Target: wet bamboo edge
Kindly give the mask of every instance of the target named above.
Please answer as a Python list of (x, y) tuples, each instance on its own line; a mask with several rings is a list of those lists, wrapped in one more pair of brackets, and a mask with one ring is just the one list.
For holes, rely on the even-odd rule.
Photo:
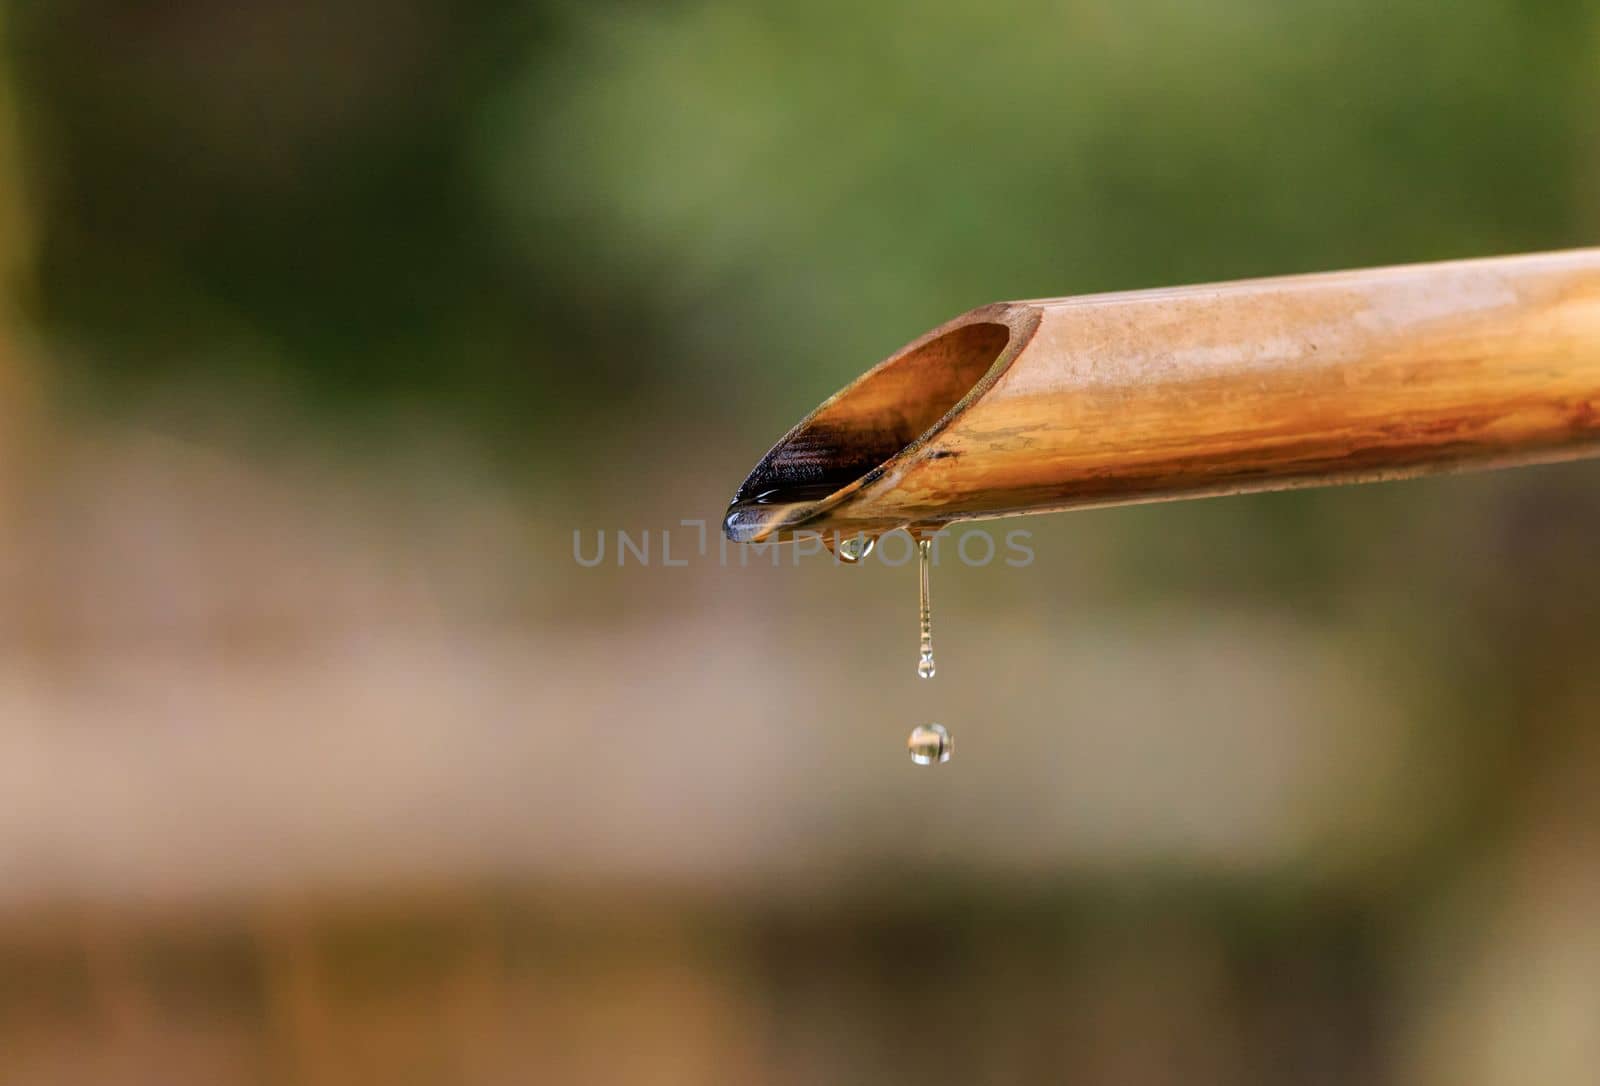
[(992, 305), (969, 312), (911, 343), (827, 401), (775, 445), (737, 492), (726, 527), (730, 538), (754, 543), (808, 533), (875, 534), (903, 526), (926, 531), (960, 520), (1296, 487), (1400, 478), (1431, 472), (1510, 466), (1600, 455), (1600, 248)]

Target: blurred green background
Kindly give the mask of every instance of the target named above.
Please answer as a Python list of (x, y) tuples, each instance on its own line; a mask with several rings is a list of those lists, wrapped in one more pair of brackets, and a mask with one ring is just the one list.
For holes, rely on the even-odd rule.
[[(1178, 0), (771, 4), (396, 0), (116, 3), (6, 4), (0, 154), (0, 1073), (6, 1082), (1207, 1082), (1584, 1083), (1600, 1060), (1600, 788), (1599, 475), (1588, 465), (1030, 519), (1030, 567), (943, 565), (934, 580), (941, 675), (914, 679), (912, 571), (718, 551), (714, 530), (727, 498), (766, 447), (823, 397), (923, 330), (988, 301), (1593, 244), (1600, 231), (1600, 9), (1581, 3)], [(951, 727), (959, 754), (935, 772), (905, 762), (905, 732), (932, 718)], [(654, 536), (653, 562), (617, 562), (617, 532)]]

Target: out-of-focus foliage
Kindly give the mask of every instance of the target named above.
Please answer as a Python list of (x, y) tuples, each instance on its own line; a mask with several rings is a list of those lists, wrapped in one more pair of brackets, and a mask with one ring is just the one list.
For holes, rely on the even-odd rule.
[(241, 365), (289, 368), (344, 395), (444, 394), (520, 428), (555, 427), (624, 398), (694, 400), (707, 388), (783, 392), (745, 426), (764, 434), (793, 414), (786, 397), (829, 388), (928, 325), (988, 300), (1558, 246), (1594, 224), (1595, 16), (1586, 4), (1400, 0), (1058, 2), (721, 4), (315, 3), (134, 6), (103, 2), (19, 7), (14, 48), (27, 98), (45, 226), (38, 308), (58, 327), (116, 348), (117, 365), (151, 371), (217, 364), (218, 349)]
[(643, 293), (663, 290), (736, 340), (750, 324), (782, 332), (749, 346), (799, 372), (822, 366), (844, 375), (906, 333), (988, 300), (1559, 245), (1570, 237), (1579, 206), (1578, 173), (1595, 85), (1584, 9), (1548, 10), (1495, 0), (1453, 5), (1447, 16), (1430, 3), (1202, 3), (1180, 0), (1101, 4), (1003, 0), (931, 12), (924, 4), (665, 5), (649, 10), (586, 5), (570, 17), (577, 47), (524, 75), (500, 130), (512, 134), (495, 176), (531, 251), (586, 252), (571, 274)]

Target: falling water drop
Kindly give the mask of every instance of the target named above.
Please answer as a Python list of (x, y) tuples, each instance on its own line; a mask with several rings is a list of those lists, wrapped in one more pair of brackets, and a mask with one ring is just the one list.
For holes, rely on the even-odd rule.
[(908, 738), (908, 747), (913, 763), (920, 765), (932, 765), (947, 762), (951, 756), (953, 741), (948, 731), (939, 723), (915, 727)]
[(926, 679), (934, 677), (936, 670), (933, 652), (931, 626), (930, 573), (931, 559), (931, 540), (923, 539), (918, 541), (919, 589), (919, 661), (917, 669), (918, 677)]

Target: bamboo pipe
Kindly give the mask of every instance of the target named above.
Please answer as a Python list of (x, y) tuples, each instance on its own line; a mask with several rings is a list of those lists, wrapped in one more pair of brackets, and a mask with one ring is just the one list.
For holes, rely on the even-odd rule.
[(728, 537), (741, 542), (783, 541), (804, 533), (876, 535), (903, 526), (922, 533), (955, 521), (1086, 507), (1405, 477), (1435, 471), (1528, 464), (1600, 455), (1600, 248), (1396, 267), (989, 305), (964, 314), (907, 345), (821, 405), (770, 450), (738, 490), (724, 523)]

